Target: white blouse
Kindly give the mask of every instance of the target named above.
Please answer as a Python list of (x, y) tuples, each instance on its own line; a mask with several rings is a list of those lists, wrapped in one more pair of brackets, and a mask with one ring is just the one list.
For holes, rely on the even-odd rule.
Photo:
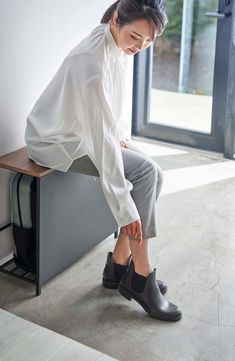
[(117, 45), (110, 30), (110, 23), (99, 25), (69, 53), (52, 79), (35, 104), (27, 118), (27, 124), (25, 134), (25, 139), (27, 146), (28, 156), (40, 165), (64, 172), (68, 170), (74, 160), (87, 154), (98, 169), (104, 194), (110, 208), (119, 226), (124, 226), (140, 218), (135, 204), (130, 193), (133, 187), (132, 183), (125, 178), (120, 144), (120, 140), (126, 141), (128, 127), (123, 116), (123, 112), (126, 95), (126, 80), (127, 56)]

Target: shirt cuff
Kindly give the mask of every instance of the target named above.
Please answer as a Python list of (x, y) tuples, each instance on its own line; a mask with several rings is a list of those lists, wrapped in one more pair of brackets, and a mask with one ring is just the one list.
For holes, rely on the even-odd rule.
[(120, 211), (116, 211), (114, 216), (117, 222), (120, 227), (125, 226), (135, 221), (140, 219), (140, 217), (138, 211), (134, 202), (131, 196), (131, 194), (129, 200), (127, 203)]

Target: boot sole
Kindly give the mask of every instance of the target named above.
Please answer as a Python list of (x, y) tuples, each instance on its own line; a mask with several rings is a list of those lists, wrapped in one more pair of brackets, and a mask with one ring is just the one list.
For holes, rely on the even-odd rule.
[(178, 315), (180, 316), (174, 319), (168, 317), (161, 314), (153, 313), (139, 298), (132, 294), (121, 286), (119, 285), (118, 289), (122, 296), (126, 298), (127, 300), (131, 301), (131, 299), (133, 299), (140, 304), (147, 313), (153, 318), (165, 321), (170, 321), (174, 322), (179, 320), (182, 318), (182, 314)]
[(108, 280), (105, 280), (103, 277), (102, 282), (103, 287), (110, 289), (118, 289), (119, 283), (119, 282), (112, 281)]

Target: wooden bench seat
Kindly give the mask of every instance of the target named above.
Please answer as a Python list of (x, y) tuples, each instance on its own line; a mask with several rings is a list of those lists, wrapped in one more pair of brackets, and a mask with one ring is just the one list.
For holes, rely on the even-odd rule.
[(17, 150), (0, 157), (0, 168), (4, 168), (7, 169), (21, 173), (26, 174), (40, 178), (54, 171), (53, 169), (48, 168), (37, 165), (35, 162), (28, 158), (27, 149), (28, 148), (24, 147), (22, 148)]

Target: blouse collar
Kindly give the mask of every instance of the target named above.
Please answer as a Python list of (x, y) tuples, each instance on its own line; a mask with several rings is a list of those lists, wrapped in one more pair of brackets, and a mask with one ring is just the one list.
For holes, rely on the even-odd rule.
[(115, 56), (123, 56), (124, 54), (124, 53), (117, 45), (114, 39), (110, 29), (110, 23), (111, 22), (107, 23), (105, 30), (106, 37), (108, 41), (108, 44), (110, 48), (111, 53)]

